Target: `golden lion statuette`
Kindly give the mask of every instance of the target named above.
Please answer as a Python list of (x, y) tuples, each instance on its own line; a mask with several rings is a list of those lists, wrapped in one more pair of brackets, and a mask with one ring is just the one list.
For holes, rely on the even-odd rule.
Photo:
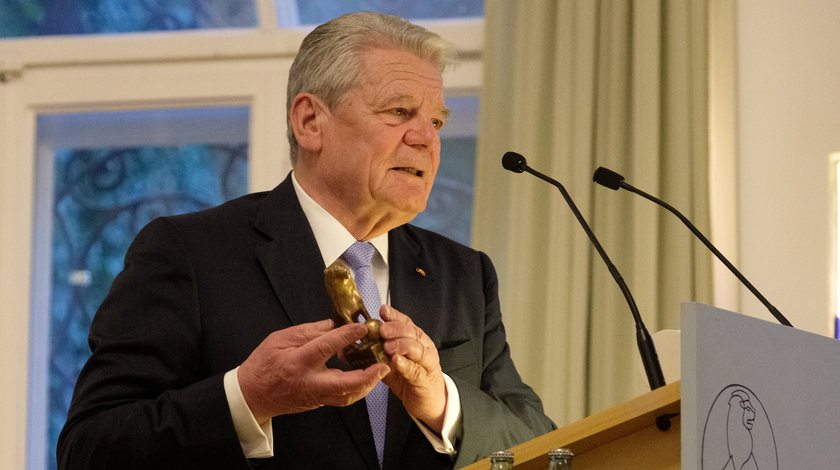
[(338, 259), (325, 269), (324, 273), (327, 291), (331, 298), (334, 308), (334, 318), (337, 326), (345, 324), (356, 323), (363, 317), (368, 331), (367, 335), (357, 342), (346, 347), (343, 352), (344, 360), (354, 369), (363, 369), (378, 362), (386, 364), (390, 362), (390, 356), (385, 353), (382, 340), (380, 336), (380, 320), (371, 318), (365, 307), (350, 269), (343, 260)]

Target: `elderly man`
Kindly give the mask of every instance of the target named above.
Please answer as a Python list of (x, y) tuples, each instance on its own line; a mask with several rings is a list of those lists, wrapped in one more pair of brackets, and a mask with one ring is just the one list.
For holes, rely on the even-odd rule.
[[(60, 469), (132, 468), (346, 468), (429, 469), (458, 467), (553, 429), (536, 394), (521, 381), (510, 358), (499, 308), (496, 274), (487, 256), (436, 234), (406, 224), (425, 207), (440, 160), (439, 131), (448, 118), (440, 75), (455, 55), (450, 45), (431, 32), (398, 18), (372, 13), (349, 14), (318, 27), (305, 39), (290, 72), (287, 106), (293, 172), (274, 191), (246, 196), (207, 211), (155, 220), (140, 232), (126, 255), (125, 267), (97, 313), (90, 331), (91, 357), (80, 376), (57, 451)], [(380, 331), (390, 361), (351, 371), (340, 361), (341, 351), (366, 335), (364, 324), (334, 325), (324, 279), (324, 268), (340, 258), (349, 262), (370, 313), (383, 319)]]

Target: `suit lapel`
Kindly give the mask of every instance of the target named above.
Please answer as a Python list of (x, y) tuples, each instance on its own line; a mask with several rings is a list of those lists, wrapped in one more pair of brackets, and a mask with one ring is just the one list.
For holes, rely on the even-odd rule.
[[(301, 208), (289, 176), (267, 196), (258, 209), (254, 221), (254, 228), (270, 239), (256, 249), (256, 255), (291, 325), (323, 320), (331, 317), (332, 305), (326, 290), (323, 273), (325, 267), (312, 230)], [(350, 406), (337, 408), (352, 440), (370, 468), (379, 468), (365, 402), (361, 400)], [(343, 364), (335, 357), (326, 362), (328, 367), (344, 369)]]
[[(425, 331), (437, 345), (439, 340), (441, 324), (434, 320), (433, 312), (438, 312), (439, 280), (434, 266), (425, 258), (420, 245), (409, 235), (404, 226), (392, 230), (389, 234), (389, 286), (392, 306), (410, 317), (415, 324)], [(389, 403), (384, 464), (386, 470), (399, 469), (399, 459), (405, 445), (428, 445), (423, 437), (423, 442), (407, 443), (409, 434), (415, 423), (402, 405), (401, 401), (392, 393), (389, 398)]]
[(278, 298), (292, 325), (322, 320), (330, 317), (332, 307), (327, 294), (323, 274), (324, 267), (313, 233), (296, 197), (290, 177), (267, 196), (258, 209), (254, 221), (254, 228), (267, 236), (270, 240), (256, 249), (256, 254)]
[(440, 298), (441, 288), (441, 274), (438, 270), (439, 266), (433, 263), (423, 251), (421, 245), (408, 234), (408, 230), (403, 226), (391, 231), (389, 235), (389, 256), (391, 304), (394, 308), (407, 315), (439, 346), (443, 330), (446, 326), (443, 321), (445, 312), (442, 311), (443, 305)]

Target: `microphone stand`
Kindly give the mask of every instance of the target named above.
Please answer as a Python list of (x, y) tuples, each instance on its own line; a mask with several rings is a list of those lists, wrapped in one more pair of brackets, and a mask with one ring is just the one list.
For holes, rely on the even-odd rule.
[(701, 242), (727, 267), (770, 312), (780, 324), (792, 327), (792, 325), (786, 317), (761, 294), (743, 275), (683, 214), (666, 202), (630, 185), (624, 181), (624, 177), (613, 171), (600, 166), (593, 175), (593, 181), (611, 189), (616, 190), (620, 187), (643, 197), (659, 205), (678, 217)]
[(636, 338), (643, 365), (651, 390), (661, 387), (665, 385), (664, 375), (651, 337), (643, 322), (638, 309), (626, 283), (604, 250), (575, 204), (562, 184), (555, 180), (535, 170), (528, 166), (524, 157), (516, 152), (507, 152), (503, 158), (503, 166), (508, 170), (519, 173), (525, 171), (555, 186), (560, 192), (605, 264), (618, 285), (629, 306), (636, 325)]

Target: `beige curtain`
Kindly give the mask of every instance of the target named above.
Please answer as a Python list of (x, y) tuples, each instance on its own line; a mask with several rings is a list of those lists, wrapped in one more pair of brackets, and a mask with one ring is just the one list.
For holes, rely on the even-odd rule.
[(679, 328), (679, 304), (683, 301), (711, 302), (711, 257), (680, 222), (662, 209), (626, 191), (615, 192), (592, 183), (593, 170), (602, 165), (623, 174), (631, 184), (672, 203), (708, 234), (708, 154), (707, 3), (702, 0), (681, 1), (661, 0), (487, 0), (486, 5), (485, 68), (480, 120), (472, 244), (490, 254), (499, 272), (503, 313), (514, 358), (524, 379), (540, 393), (548, 413), (560, 426), (627, 400), (648, 390), (639, 360), (632, 317), (623, 296), (557, 190), (530, 175), (503, 171), (499, 160), (506, 150), (523, 153), (532, 167), (557, 178), (566, 187), (630, 287), (649, 331)]

